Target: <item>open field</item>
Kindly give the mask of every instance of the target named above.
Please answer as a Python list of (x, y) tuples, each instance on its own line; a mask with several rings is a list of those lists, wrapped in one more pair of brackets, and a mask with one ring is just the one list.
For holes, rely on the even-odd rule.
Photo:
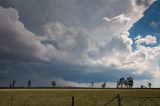
[[(146, 98), (133, 98), (136, 97), (160, 97), (160, 89), (134, 89), (130, 90), (124, 89), (120, 90), (122, 89), (0, 89), (0, 106), (71, 106), (72, 98), (73, 95), (75, 98), (74, 103), (75, 101), (75, 106), (104, 106), (107, 102), (113, 98), (118, 94), (122, 97), (122, 106), (137, 106)], [(158, 104), (158, 106), (160, 106), (160, 98), (152, 98), (152, 103), (149, 99), (141, 106), (155, 106), (154, 103)], [(114, 99), (109, 106), (117, 106), (117, 99)]]

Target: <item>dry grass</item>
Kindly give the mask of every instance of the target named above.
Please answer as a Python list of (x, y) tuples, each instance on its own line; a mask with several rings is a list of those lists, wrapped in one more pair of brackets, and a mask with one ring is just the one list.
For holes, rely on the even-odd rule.
[[(124, 90), (116, 89), (97, 89), (99, 90), (93, 89), (80, 89), (82, 90), (74, 89), (1, 89), (0, 92), (0, 106), (71, 106), (71, 100), (72, 96), (75, 96), (75, 106), (103, 106), (108, 101), (114, 97), (118, 94), (119, 94), (123, 97), (122, 100), (122, 106), (138, 106), (138, 104), (144, 99), (142, 98), (132, 98), (130, 99), (126, 97), (130, 97), (153, 96), (160, 96), (160, 89), (135, 89), (131, 90), (123, 89)], [(154, 106), (148, 99), (144, 105), (145, 106)], [(117, 100), (115, 100), (108, 106), (117, 106)], [(160, 99), (153, 99), (153, 102), (155, 102), (160, 105)]]

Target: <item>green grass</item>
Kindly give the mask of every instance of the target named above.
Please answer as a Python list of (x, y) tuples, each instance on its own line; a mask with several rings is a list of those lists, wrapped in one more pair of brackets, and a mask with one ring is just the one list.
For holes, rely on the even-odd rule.
[[(120, 94), (122, 98), (122, 106), (138, 106), (139, 103), (145, 99), (143, 98), (127, 98), (129, 97), (133, 97), (152, 96), (160, 96), (160, 89), (135, 89), (131, 90), (123, 89), (122, 90), (118, 89), (119, 90), (115, 89), (86, 89), (82, 90), (74, 89), (1, 89), (0, 92), (0, 106), (71, 106), (71, 102), (72, 96), (75, 96), (75, 106), (102, 106), (117, 95), (118, 94)], [(144, 104), (143, 106), (154, 106), (148, 99)], [(152, 99), (152, 101), (156, 103), (160, 106), (160, 98), (158, 99)], [(117, 106), (117, 100), (115, 100), (108, 106)]]

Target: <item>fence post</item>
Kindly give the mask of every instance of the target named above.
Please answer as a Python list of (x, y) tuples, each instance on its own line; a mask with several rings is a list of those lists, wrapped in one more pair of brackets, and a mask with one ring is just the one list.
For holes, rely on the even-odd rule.
[(72, 106), (74, 106), (74, 96), (72, 96)]
[(119, 93), (117, 96), (118, 106), (122, 106), (121, 103), (121, 98)]

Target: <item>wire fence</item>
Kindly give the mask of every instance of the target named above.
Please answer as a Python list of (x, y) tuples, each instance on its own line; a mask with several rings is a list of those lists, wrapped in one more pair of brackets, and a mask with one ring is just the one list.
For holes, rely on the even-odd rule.
[(107, 96), (109, 97), (103, 96), (91, 96), (93, 95), (87, 96), (64, 96), (66, 97), (58, 96), (41, 96), (35, 95), (30, 96), (26, 95), (22, 96), (12, 95), (0, 96), (0, 106), (160, 106), (160, 97), (138, 97), (122, 96), (118, 94), (119, 95)]
[[(147, 96), (143, 97), (137, 97), (125, 96), (123, 97), (122, 95), (122, 98), (119, 94), (113, 98), (104, 105), (105, 106), (160, 106), (160, 97), (151, 97)], [(118, 103), (113, 105), (112, 103), (115, 103), (112, 101), (118, 101), (116, 102)]]

